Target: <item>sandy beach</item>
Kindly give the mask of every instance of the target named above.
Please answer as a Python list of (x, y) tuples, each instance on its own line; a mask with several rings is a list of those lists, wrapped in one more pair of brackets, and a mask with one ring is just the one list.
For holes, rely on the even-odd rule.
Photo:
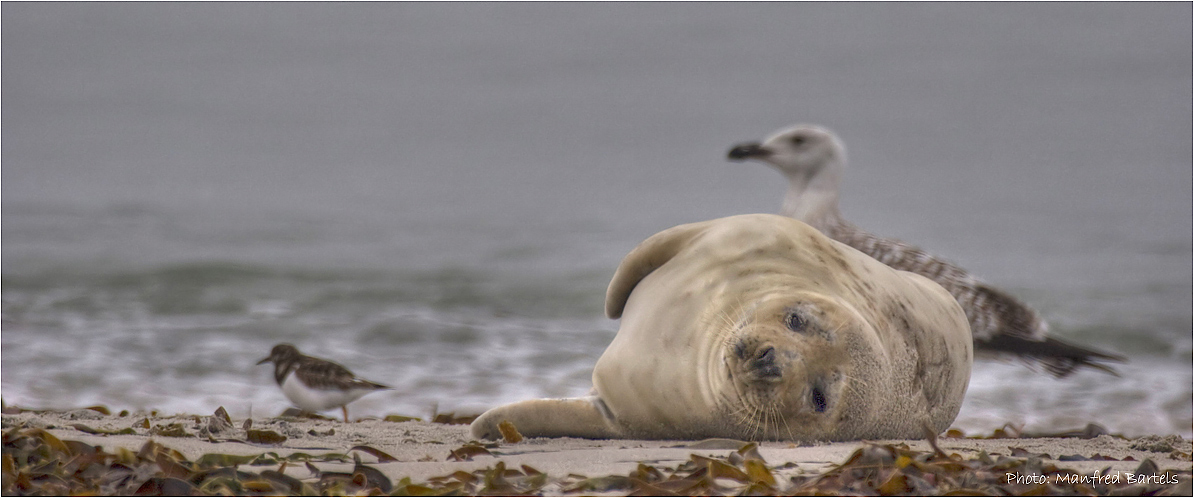
[[(632, 486), (657, 473), (660, 478), (697, 465), (750, 470), (749, 458), (761, 460), (774, 480), (768, 492), (787, 493), (834, 476), (845, 486), (838, 491), (852, 492), (840, 475), (842, 468), (909, 468), (910, 462), (921, 474), (944, 463), (983, 470), (987, 479), (1017, 494), (1034, 490), (1046, 493), (1085, 488), (1048, 488), (1087, 476), (1089, 489), (1096, 494), (1164, 494), (1187, 495), (1191, 493), (1191, 441), (1175, 436), (1153, 436), (1130, 439), (1105, 434), (1094, 437), (938, 438), (939, 454), (927, 440), (868, 441), (804, 444), (764, 442), (742, 451), (747, 442), (730, 440), (672, 441), (553, 439), (525, 439), (519, 442), (473, 442), (466, 425), (411, 421), (361, 420), (346, 424), (339, 420), (289, 417), (232, 420), (223, 415), (105, 414), (89, 408), (67, 411), (23, 411), (9, 407), (3, 417), (5, 436), (5, 495), (21, 470), (7, 464), (18, 435), (47, 440), (40, 429), (62, 441), (77, 441), (111, 454), (120, 448), (144, 453), (148, 441), (178, 452), (174, 458), (191, 462), (232, 462), (246, 472), (275, 471), (312, 486), (309, 490), (323, 490), (327, 476), (342, 475), (350, 483), (352, 475), (370, 467), (386, 477), (378, 490), (385, 493), (435, 489), (450, 481), (468, 480), (502, 464), (511, 476), (540, 476), (532, 491), (537, 494), (625, 494), (645, 491)], [(731, 475), (713, 475), (714, 491), (740, 493), (751, 481), (726, 469)], [(967, 484), (963, 478), (954, 489), (982, 490), (983, 482)], [(916, 491), (910, 478), (895, 492)], [(255, 461), (227, 456), (263, 456)], [(651, 495), (669, 488), (646, 488)], [(1155, 475), (1142, 483), (1141, 474)], [(892, 479), (874, 485), (890, 485)]]

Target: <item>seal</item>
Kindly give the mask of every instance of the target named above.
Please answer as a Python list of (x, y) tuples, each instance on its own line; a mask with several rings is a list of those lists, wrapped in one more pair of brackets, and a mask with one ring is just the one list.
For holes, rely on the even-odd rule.
[(611, 279), (606, 296), (606, 315), (622, 319), (618, 333), (593, 368), (593, 392), (587, 397), (530, 400), (497, 407), (482, 414), (470, 427), (474, 438), (497, 439), (499, 423), (509, 421), (526, 437), (677, 439), (727, 438), (813, 441), (923, 437), (925, 426), (940, 433), (955, 419), (967, 388), (973, 356), (969, 327), (961, 307), (942, 287), (921, 276), (892, 269), (792, 218), (755, 213), (677, 226), (648, 238), (625, 257)]

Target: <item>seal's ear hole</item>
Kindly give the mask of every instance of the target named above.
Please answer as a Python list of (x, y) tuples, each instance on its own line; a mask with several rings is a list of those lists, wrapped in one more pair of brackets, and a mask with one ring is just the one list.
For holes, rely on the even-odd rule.
[(784, 319), (785, 326), (795, 332), (803, 332), (807, 324), (805, 319), (796, 311), (792, 311), (787, 314)]

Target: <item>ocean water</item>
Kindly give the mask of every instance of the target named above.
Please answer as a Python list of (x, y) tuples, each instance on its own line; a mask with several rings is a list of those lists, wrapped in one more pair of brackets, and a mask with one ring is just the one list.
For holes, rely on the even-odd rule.
[(979, 361), (956, 427), (986, 433), (1006, 423), (1041, 432), (1079, 428), (1091, 421), (1126, 435), (1192, 433), (1192, 302), (1191, 12), (1185, 4), (113, 4), (5, 3), (2, 8), (3, 95), (0, 394), (10, 406), (67, 408), (103, 403), (113, 408), (207, 413), (222, 405), (236, 417), (274, 415), (288, 406), (266, 367), (253, 365), (278, 341), (342, 363), (364, 377), (396, 387), (349, 405), (353, 416), (477, 411), (526, 398), (584, 395), (593, 365), (618, 328), (602, 315), (604, 288), (622, 256), (650, 234), (678, 224), (743, 213), (777, 211), (786, 185), (763, 165), (726, 163), (727, 148), (796, 122), (820, 123), (838, 131), (850, 150), (841, 208), (860, 227), (925, 246), (1035, 305), (1061, 338), (1128, 356), (1120, 377), (1085, 371), (1059, 381), (1015, 362)]

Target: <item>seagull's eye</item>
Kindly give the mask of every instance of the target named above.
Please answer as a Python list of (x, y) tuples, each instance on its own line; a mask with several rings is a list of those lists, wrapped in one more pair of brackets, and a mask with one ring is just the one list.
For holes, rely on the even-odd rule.
[(798, 135), (791, 138), (790, 141), (793, 145), (800, 146), (806, 143), (806, 138), (803, 136)]
[(798, 332), (802, 332), (806, 325), (805, 320), (796, 312), (789, 312), (784, 319), (785, 324), (791, 331)]

